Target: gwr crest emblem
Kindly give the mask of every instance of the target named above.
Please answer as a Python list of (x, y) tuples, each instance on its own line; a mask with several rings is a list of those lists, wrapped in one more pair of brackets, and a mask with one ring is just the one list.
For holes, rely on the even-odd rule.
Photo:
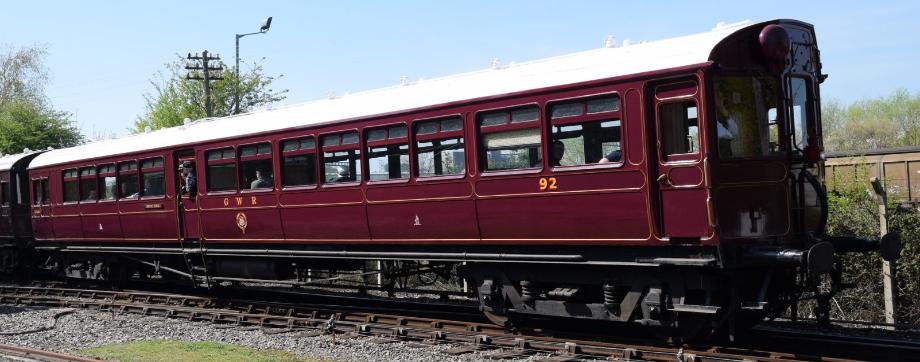
[(243, 234), (245, 234), (248, 223), (247, 217), (244, 213), (240, 212), (238, 213), (237, 213), (235, 218), (236, 224), (237, 227), (241, 230)]

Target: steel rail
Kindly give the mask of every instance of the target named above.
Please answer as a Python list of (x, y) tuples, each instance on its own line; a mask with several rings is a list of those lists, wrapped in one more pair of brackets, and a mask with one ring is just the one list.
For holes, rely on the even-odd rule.
[(483, 323), (344, 310), (339, 305), (328, 308), (308, 308), (287, 304), (282, 305), (246, 300), (217, 300), (204, 297), (161, 293), (123, 292), (54, 288), (0, 286), (0, 303), (53, 307), (65, 306), (109, 311), (211, 322), (228, 326), (259, 327), (275, 333), (303, 331), (343, 333), (384, 337), (391, 340), (420, 340), (435, 343), (461, 343), (466, 346), (454, 349), (454, 353), (465, 353), (481, 349), (502, 348), (505, 355), (520, 356), (536, 353), (549, 353), (559, 360), (586, 358), (611, 358), (674, 361), (783, 361), (805, 360), (844, 361), (849, 359), (808, 354), (763, 350), (751, 347), (649, 345), (648, 341), (638, 342), (597, 341), (597, 336), (583, 336), (576, 338), (511, 333), (497, 326)]
[(2, 344), (0, 344), (0, 359), (6, 360), (6, 359), (22, 361), (60, 362), (99, 362), (100, 360), (93, 358), (66, 354), (25, 347)]

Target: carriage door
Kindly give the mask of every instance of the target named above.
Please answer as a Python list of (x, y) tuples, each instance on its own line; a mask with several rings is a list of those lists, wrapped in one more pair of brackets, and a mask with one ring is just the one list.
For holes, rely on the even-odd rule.
[(197, 181), (195, 187), (191, 193), (186, 191), (186, 177), (183, 176), (182, 169), (182, 165), (187, 164), (191, 165), (193, 174), (197, 180), (198, 172), (194, 150), (183, 150), (176, 153), (174, 173), (176, 172), (176, 191), (178, 205), (177, 209), (180, 226), (180, 237), (189, 240), (197, 240), (200, 236), (199, 211), (197, 187)]
[(653, 145), (657, 145), (657, 161), (651, 175), (652, 181), (657, 190), (660, 227), (659, 231), (664, 238), (687, 238), (698, 239), (708, 235), (706, 200), (707, 194), (704, 183), (704, 168), (702, 157), (701, 145), (705, 144), (700, 138), (702, 127), (698, 114), (699, 93), (696, 81), (673, 82), (652, 87), (655, 97), (649, 97), (653, 102), (656, 124), (648, 129), (657, 129), (657, 140), (653, 140)]

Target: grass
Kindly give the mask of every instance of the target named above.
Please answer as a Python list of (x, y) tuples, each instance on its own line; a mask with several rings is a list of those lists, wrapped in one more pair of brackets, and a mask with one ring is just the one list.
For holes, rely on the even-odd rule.
[(319, 362), (324, 360), (305, 358), (300, 358), (286, 351), (274, 350), (262, 350), (234, 345), (215, 342), (194, 342), (170, 340), (154, 340), (152, 341), (140, 341), (121, 343), (86, 349), (79, 352), (83, 355), (112, 361), (129, 362), (157, 362), (161, 361), (192, 362), (229, 362), (242, 361)]

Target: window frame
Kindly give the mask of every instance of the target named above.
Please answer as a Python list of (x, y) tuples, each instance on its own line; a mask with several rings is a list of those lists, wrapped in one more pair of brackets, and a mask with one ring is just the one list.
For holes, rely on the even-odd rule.
[[(239, 149), (235, 146), (221, 146), (204, 150), (204, 176), (205, 190), (207, 195), (211, 195), (234, 194), (239, 192), (240, 186), (238, 155)], [(235, 176), (234, 174), (235, 185), (235, 189), (217, 190), (211, 190), (211, 181), (210, 166), (217, 165), (226, 165), (228, 164), (233, 164), (235, 168)], [(212, 160), (209, 156), (214, 151), (221, 151), (221, 158)], [(230, 150), (233, 156), (232, 158), (223, 158), (223, 154), (228, 150)]]
[[(364, 180), (369, 184), (408, 183), (413, 177), (412, 169), (414, 164), (413, 159), (413, 153), (411, 144), (410, 129), (408, 123), (406, 121), (368, 127), (363, 130), (364, 137), (364, 153), (363, 157), (366, 158), (366, 171), (363, 176)], [(390, 178), (379, 180), (371, 180), (370, 163), (371, 157), (371, 148), (392, 146), (394, 145), (405, 145), (409, 163), (406, 177), (394, 178)], [(385, 139), (371, 141), (368, 139), (372, 131), (376, 131), (382, 129), (385, 133)], [(390, 137), (390, 129), (400, 126), (404, 127), (406, 133), (402, 136)]]
[(8, 181), (0, 181), (0, 206), (6, 207), (10, 206), (11, 191), (9, 187), (11, 183)]
[[(124, 200), (128, 201), (139, 200), (141, 196), (141, 189), (140, 182), (141, 178), (138, 160), (123, 160), (115, 163), (116, 167), (116, 200), (120, 201)], [(134, 187), (137, 191), (137, 197), (128, 197), (122, 194), (123, 175), (128, 175), (133, 173), (135, 177)], [(122, 170), (122, 165), (126, 165), (129, 164), (133, 164), (134, 168), (127, 170)]]
[[(237, 190), (241, 193), (257, 193), (272, 192), (277, 188), (278, 184), (275, 169), (274, 159), (275, 151), (275, 144), (269, 140), (263, 140), (263, 141), (240, 144), (235, 146), (235, 151), (237, 166)], [(271, 187), (254, 189), (249, 188), (249, 184), (244, 189), (244, 176), (242, 168), (244, 162), (258, 161), (269, 160), (269, 164), (272, 172), (272, 183)], [(243, 150), (248, 147), (256, 147), (256, 154), (247, 156), (242, 155)], [(259, 145), (268, 144), (269, 153), (258, 153)]]
[[(612, 91), (550, 100), (545, 103), (545, 114), (547, 126), (547, 142), (544, 152), (544, 165), (553, 172), (605, 168), (622, 168), (626, 163), (626, 124), (624, 120), (623, 99), (619, 91)], [(619, 121), (621, 159), (615, 162), (552, 166), (551, 155), (554, 140), (554, 128), (599, 121)], [(593, 100), (603, 99), (606, 98), (617, 98), (617, 105), (616, 110), (592, 113), (588, 113), (588, 103)], [(582, 111), (580, 115), (553, 118), (552, 113), (553, 107), (564, 104), (576, 103), (580, 103)]]
[[(79, 199), (78, 203), (83, 204), (89, 204), (98, 202), (99, 199), (98, 180), (97, 170), (95, 165), (90, 165), (86, 166), (80, 166), (77, 168), (78, 172), (78, 191)], [(83, 188), (84, 180), (88, 179), (92, 179), (92, 184), (95, 188), (96, 194), (95, 198), (89, 200), (83, 199), (87, 196), (84, 195)], [(86, 177), (84, 177), (84, 170), (90, 170), (92, 173)]]
[(43, 190), (41, 184), (41, 178), (31, 178), (30, 181), (31, 192), (29, 201), (31, 207), (37, 207), (42, 205), (41, 201)]
[[(364, 160), (365, 156), (362, 151), (362, 144), (363, 134), (362, 130), (356, 129), (348, 129), (344, 130), (337, 130), (332, 132), (317, 134), (318, 141), (317, 146), (319, 165), (318, 169), (319, 175), (318, 183), (324, 188), (333, 188), (354, 186), (361, 185), (364, 181), (365, 170), (367, 162)], [(359, 153), (357, 159), (361, 164), (355, 168), (362, 173), (361, 177), (355, 177), (355, 181), (351, 181), (338, 183), (325, 181), (326, 152), (330, 152), (351, 151), (356, 149)], [(339, 135), (339, 141), (337, 145), (332, 145), (328, 146), (324, 145), (325, 141), (325, 137)], [(357, 133), (357, 143), (352, 143), (344, 144), (344, 134)]]
[[(140, 200), (155, 199), (161, 199), (166, 197), (168, 193), (167, 182), (166, 183), (167, 175), (165, 171), (165, 158), (162, 156), (155, 156), (139, 159), (138, 164), (139, 179), (138, 177), (140, 196)], [(148, 196), (143, 188), (145, 174), (154, 173), (163, 172), (163, 195)], [(149, 160), (154, 161), (154, 165), (150, 167), (146, 168), (143, 167), (143, 163)], [(163, 164), (159, 166), (156, 166), (156, 159), (162, 160)]]
[[(37, 177), (31, 179), (33, 190), (31, 202), (31, 206), (36, 207), (49, 206), (51, 205), (50, 198), (50, 189), (48, 186), (48, 177)], [(37, 191), (39, 187), (41, 191)], [(38, 185), (36, 189), (36, 184)], [(36, 196), (38, 198), (36, 201)]]
[[(465, 133), (466, 129), (466, 121), (462, 113), (455, 113), (434, 117), (430, 117), (413, 120), (409, 126), (409, 130), (411, 134), (410, 149), (411, 176), (418, 182), (423, 182), (456, 179), (464, 179), (470, 171), (469, 164), (469, 140)], [(420, 173), (419, 158), (419, 142), (431, 142), (452, 139), (459, 138), (463, 140), (464, 158), (464, 171), (458, 174), (437, 175), (423, 176)], [(430, 122), (437, 122), (438, 127), (437, 131), (431, 133), (419, 134), (417, 129), (419, 125)], [(460, 129), (455, 130), (443, 131), (441, 122), (455, 118), (460, 121)]]
[[(78, 168), (69, 168), (60, 170), (62, 183), (61, 185), (62, 205), (75, 205), (79, 203), (80, 199), (80, 186), (79, 173)], [(66, 187), (68, 182), (76, 182), (77, 186), (76, 200), (67, 201), (67, 197)], [(73, 175), (68, 176), (69, 171), (73, 171)]]
[[(291, 138), (282, 139), (278, 141), (278, 151), (279, 157), (278, 161), (280, 169), (280, 177), (275, 177), (280, 180), (279, 182), (281, 191), (290, 190), (309, 190), (316, 189), (320, 183), (319, 152), (319, 144), (316, 135), (311, 133)], [(306, 155), (312, 155), (314, 156), (313, 161), (314, 167), (313, 178), (314, 182), (312, 184), (294, 185), (285, 185), (284, 180), (285, 157), (290, 157)], [(285, 151), (283, 145), (288, 142), (297, 142), (298, 149)], [(302, 142), (307, 139), (313, 139), (313, 148), (301, 148)]]
[[(545, 129), (544, 114), (546, 108), (535, 102), (531, 102), (511, 106), (479, 110), (474, 113), (474, 122), (476, 133), (477, 142), (476, 146), (477, 152), (477, 163), (479, 175), (483, 177), (487, 177), (518, 174), (534, 174), (542, 172), (546, 161), (542, 160), (539, 166), (535, 167), (522, 168), (499, 170), (487, 170), (488, 157), (485, 142), (485, 136), (486, 134), (529, 129), (536, 128), (540, 135), (540, 148), (544, 148), (545, 136), (544, 138)], [(502, 111), (507, 112), (507, 117), (505, 123), (500, 125), (482, 126), (481, 115)], [(537, 119), (514, 123), (512, 121), (512, 113), (516, 110), (524, 109), (534, 107), (537, 109)], [(544, 158), (545, 150), (540, 150), (540, 157)]]
[[(813, 89), (815, 81), (811, 76), (803, 74), (788, 74), (781, 81), (780, 90), (777, 92), (783, 94), (783, 98), (789, 100), (781, 103), (785, 109), (785, 118), (787, 137), (790, 151), (797, 156), (801, 157), (804, 153), (804, 149), (808, 146), (808, 139), (814, 129), (814, 126), (816, 117), (814, 109), (815, 105), (815, 98), (813, 94)], [(796, 100), (793, 97), (792, 83), (794, 79), (799, 79), (803, 81), (805, 90), (805, 108), (803, 111), (806, 117), (803, 122), (805, 140), (800, 140), (804, 143), (804, 148), (799, 148), (797, 136), (798, 129), (795, 124), (795, 112), (794, 108)]]
[[(114, 163), (107, 163), (96, 166), (97, 186), (97, 192), (98, 194), (97, 201), (101, 203), (106, 203), (115, 202), (120, 199), (118, 194), (119, 190), (119, 181), (117, 169), (117, 164), (113, 162)], [(104, 179), (107, 177), (115, 177), (115, 183), (113, 199), (103, 199), (104, 189)], [(106, 166), (112, 166), (112, 171), (105, 172), (101, 172), (101, 169)]]
[[(703, 152), (702, 148), (705, 142), (703, 133), (700, 124), (701, 120), (700, 101), (696, 98), (695, 94), (660, 99), (657, 101), (655, 110), (657, 127), (656, 127), (658, 146), (656, 147), (660, 163), (665, 164), (695, 163), (701, 160)], [(662, 121), (661, 113), (663, 106), (692, 102), (697, 111), (697, 131), (696, 152), (668, 154), (665, 152), (663, 135), (664, 125)]]

